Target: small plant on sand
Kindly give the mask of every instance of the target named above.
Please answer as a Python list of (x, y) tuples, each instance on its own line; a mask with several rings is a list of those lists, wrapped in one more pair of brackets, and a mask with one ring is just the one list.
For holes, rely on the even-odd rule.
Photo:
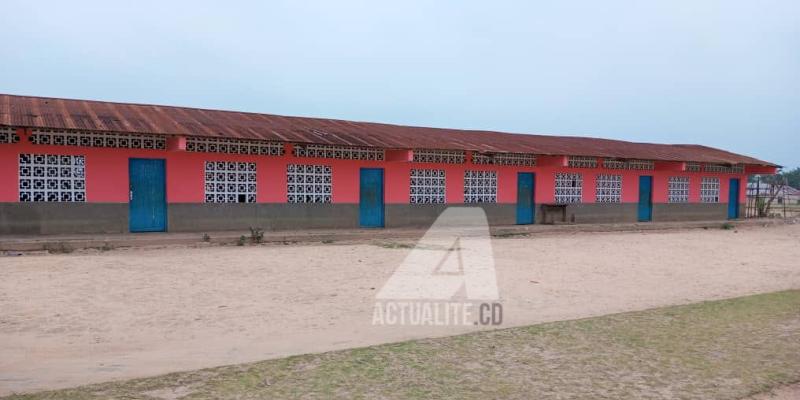
[(204, 233), (202, 237), (203, 242), (209, 242), (211, 241), (211, 237), (206, 233)]
[(263, 240), (264, 235), (264, 231), (262, 228), (250, 227), (250, 241), (253, 243), (261, 243)]
[(240, 236), (236, 243), (237, 246), (244, 246), (244, 245), (246, 241), (246, 237), (243, 235), (241, 236)]
[(50, 253), (55, 254), (68, 254), (73, 252), (75, 250), (71, 246), (63, 242), (57, 242), (59, 243), (51, 244), (46, 246), (46, 250)]
[(386, 242), (384, 243), (379, 243), (378, 246), (389, 249), (408, 249), (415, 248), (413, 244), (406, 243), (392, 242)]
[(721, 229), (726, 230), (730, 230), (735, 228), (735, 225), (729, 222), (726, 222), (722, 224)]

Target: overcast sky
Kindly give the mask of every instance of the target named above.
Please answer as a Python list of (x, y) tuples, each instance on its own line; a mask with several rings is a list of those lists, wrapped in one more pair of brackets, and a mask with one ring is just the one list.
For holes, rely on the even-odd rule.
[(592, 136), (647, 142), (706, 144), (793, 167), (800, 166), (800, 1), (731, 0), (595, 1), (275, 1), (249, 2), (157, 1), (4, 1), (0, 10), (0, 92), (18, 94), (164, 104), (441, 127), (489, 129), (513, 132)]

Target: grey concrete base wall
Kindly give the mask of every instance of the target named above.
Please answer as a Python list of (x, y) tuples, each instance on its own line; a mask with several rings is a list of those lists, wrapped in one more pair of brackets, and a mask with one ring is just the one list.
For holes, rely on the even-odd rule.
[(31, 203), (0, 203), (0, 234), (7, 235), (63, 234), (84, 233), (121, 233), (128, 232), (128, 203), (63, 203), (33, 202)]
[[(701, 220), (722, 220), (727, 219), (728, 213), (728, 203), (659, 203), (653, 205), (653, 221), (678, 221)], [(745, 208), (744, 204), (740, 204), (740, 216)]]
[(390, 204), (386, 205), (385, 214), (385, 223), (386, 227), (427, 227), (431, 226), (442, 211), (449, 207), (479, 207), (483, 209), (490, 225), (511, 225), (516, 223), (516, 204), (487, 204), (422, 204), (418, 205), (404, 204)]
[(195, 203), (170, 203), (168, 207), (168, 230), (172, 232), (191, 232), (233, 230), (246, 230), (250, 227), (258, 227), (266, 230), (319, 229), (345, 229), (358, 227), (358, 204), (217, 204)]
[[(350, 229), (359, 227), (359, 204), (195, 204), (191, 203), (173, 204), (168, 205), (168, 229), (173, 232), (228, 230), (239, 230), (258, 227), (268, 230), (316, 229)], [(408, 205), (386, 204), (385, 209), (385, 227), (429, 227), (448, 205)], [(479, 205), (450, 205), (455, 207), (478, 206), (484, 209), (490, 225), (509, 225), (515, 223), (516, 209), (515, 204), (483, 204)]]
[[(351, 229), (359, 227), (359, 204), (234, 204), (170, 203), (168, 207), (168, 232), (206, 232), (229, 230), (246, 230), (250, 227), (257, 227), (268, 230), (333, 229)], [(0, 203), (0, 235), (59, 234), (82, 233), (128, 233), (128, 203)], [(446, 207), (480, 207), (484, 209), (490, 225), (511, 225), (516, 223), (516, 204), (407, 205), (387, 204), (385, 210), (385, 226), (390, 228), (403, 227), (429, 227)], [(567, 206), (566, 223), (614, 223), (637, 222), (637, 204), (633, 203), (617, 204), (572, 204)], [(727, 204), (653, 204), (653, 221), (723, 220), (727, 218)], [(544, 223), (541, 207), (536, 207), (536, 223)], [(743, 203), (739, 210), (745, 210)]]
[[(190, 231), (239, 230), (254, 226), (269, 230), (314, 229), (359, 228), (359, 213), (358, 204), (169, 204), (169, 230), (175, 232)], [(389, 228), (408, 227), (428, 228), (447, 207), (478, 207), (483, 208), (490, 226), (516, 224), (516, 204), (461, 204), (453, 205), (433, 204), (429, 205), (387, 204), (385, 208), (385, 226)], [(624, 222), (636, 222), (636, 204), (580, 204), (568, 206), (567, 213), (568, 222), (583, 223)], [(542, 222), (542, 210), (536, 210), (537, 224)]]
[[(566, 223), (624, 223), (637, 222), (637, 210), (638, 204), (634, 203), (605, 203), (601, 204), (593, 203), (585, 204), (570, 204), (566, 206)], [(545, 223), (544, 218), (548, 218), (548, 222), (552, 221), (550, 211), (546, 217), (540, 207), (537, 207), (537, 213), (536, 217), (537, 223)], [(561, 214), (556, 213), (556, 221), (560, 221)]]
[[(357, 204), (195, 204), (169, 204), (169, 231), (177, 232), (227, 230), (245, 230), (252, 226), (270, 230), (315, 229), (350, 229), (359, 227), (359, 212)], [(385, 226), (389, 228), (408, 227), (429, 227), (447, 207), (482, 207), (491, 226), (516, 224), (516, 204), (433, 204), (429, 205), (387, 204), (385, 208)], [(626, 223), (637, 222), (637, 203), (619, 203), (615, 204), (571, 204), (567, 206), (566, 223)], [(653, 221), (724, 220), (727, 216), (727, 204), (653, 204)], [(544, 223), (544, 213), (537, 205), (536, 214), (536, 223)]]

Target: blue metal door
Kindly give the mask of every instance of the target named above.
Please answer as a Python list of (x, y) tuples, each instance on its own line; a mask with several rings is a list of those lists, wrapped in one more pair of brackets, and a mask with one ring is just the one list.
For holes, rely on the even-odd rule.
[(535, 215), (534, 190), (534, 173), (518, 173), (518, 180), (516, 222), (518, 224), (533, 224)]
[(384, 188), (383, 169), (367, 168), (360, 169), (360, 195), (359, 212), (360, 226), (365, 227), (384, 227)]
[(166, 227), (165, 163), (163, 159), (129, 159), (129, 182), (130, 186), (129, 201), (129, 228), (131, 232), (154, 232), (165, 231)]
[(651, 221), (652, 217), (652, 176), (639, 176), (639, 191), (638, 214), (638, 221), (644, 222), (647, 221)]
[(740, 182), (739, 178), (731, 178), (729, 182), (729, 194), (728, 215), (728, 219), (737, 219), (739, 216), (739, 204)]

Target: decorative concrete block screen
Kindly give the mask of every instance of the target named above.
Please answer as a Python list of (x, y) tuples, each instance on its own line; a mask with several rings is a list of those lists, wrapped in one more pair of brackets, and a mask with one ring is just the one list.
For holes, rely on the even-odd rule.
[(324, 165), (289, 164), (287, 167), (287, 201), (290, 203), (331, 203), (332, 199), (332, 166)]
[(597, 176), (596, 183), (596, 202), (601, 203), (617, 203), (621, 202), (622, 175), (613, 175), (601, 174)]
[(330, 145), (315, 145), (317, 144), (301, 145), (294, 145), (293, 155), (297, 157), (329, 158), (336, 159), (379, 161), (383, 161), (385, 157), (385, 151), (381, 149), (366, 147), (338, 146)]
[(132, 149), (145, 149), (162, 150), (166, 148), (166, 138), (162, 136), (116, 133), (73, 132), (69, 131), (41, 130), (34, 130), (31, 135), (31, 143), (38, 145), (55, 145)]
[(461, 164), (465, 163), (465, 152), (463, 151), (440, 150), (420, 149), (415, 149), (413, 152), (413, 162), (424, 163), (436, 163), (457, 164)]
[(555, 202), (559, 204), (578, 203), (582, 202), (582, 174), (574, 173), (556, 173), (555, 186)]
[(207, 161), (205, 164), (205, 203), (255, 203), (257, 190), (256, 175), (256, 164), (252, 162), (239, 162)]
[(445, 170), (437, 169), (411, 169), (410, 174), (410, 204), (445, 204)]
[(715, 177), (703, 177), (701, 183), (701, 202), (706, 203), (715, 203), (719, 202), (720, 184), (719, 178)]
[(744, 173), (744, 165), (739, 164), (737, 165), (730, 165), (710, 164), (706, 164), (704, 168), (705, 172), (726, 173), (740, 173), (738, 174)]
[(20, 139), (18, 135), (16, 134), (16, 130), (12, 128), (0, 127), (0, 144), (18, 143)]
[(669, 177), (668, 184), (668, 203), (688, 203), (689, 197), (689, 177)]
[(195, 152), (223, 153), (232, 154), (259, 155), (263, 155), (280, 156), (284, 154), (284, 143), (237, 139), (207, 138), (187, 137), (186, 142), (186, 151)]
[(536, 160), (535, 155), (524, 153), (476, 153), (473, 153), (472, 160), (473, 164), (494, 165), (525, 166), (535, 166), (535, 162)]
[(78, 155), (21, 154), (19, 154), (19, 201), (24, 202), (82, 202), (86, 201), (85, 186), (85, 161), (84, 156)]
[(494, 171), (473, 171), (467, 170), (464, 174), (464, 183), (465, 203), (496, 203), (497, 199), (497, 173)]
[(654, 161), (650, 160), (604, 160), (603, 163), (604, 167), (608, 169), (614, 169), (637, 170), (654, 170)]
[(597, 157), (573, 156), (568, 156), (568, 167), (575, 168), (596, 168), (598, 164), (597, 163)]
[(687, 162), (686, 165), (686, 171), (689, 172), (700, 172), (701, 170), (701, 165), (700, 163), (692, 162)]

